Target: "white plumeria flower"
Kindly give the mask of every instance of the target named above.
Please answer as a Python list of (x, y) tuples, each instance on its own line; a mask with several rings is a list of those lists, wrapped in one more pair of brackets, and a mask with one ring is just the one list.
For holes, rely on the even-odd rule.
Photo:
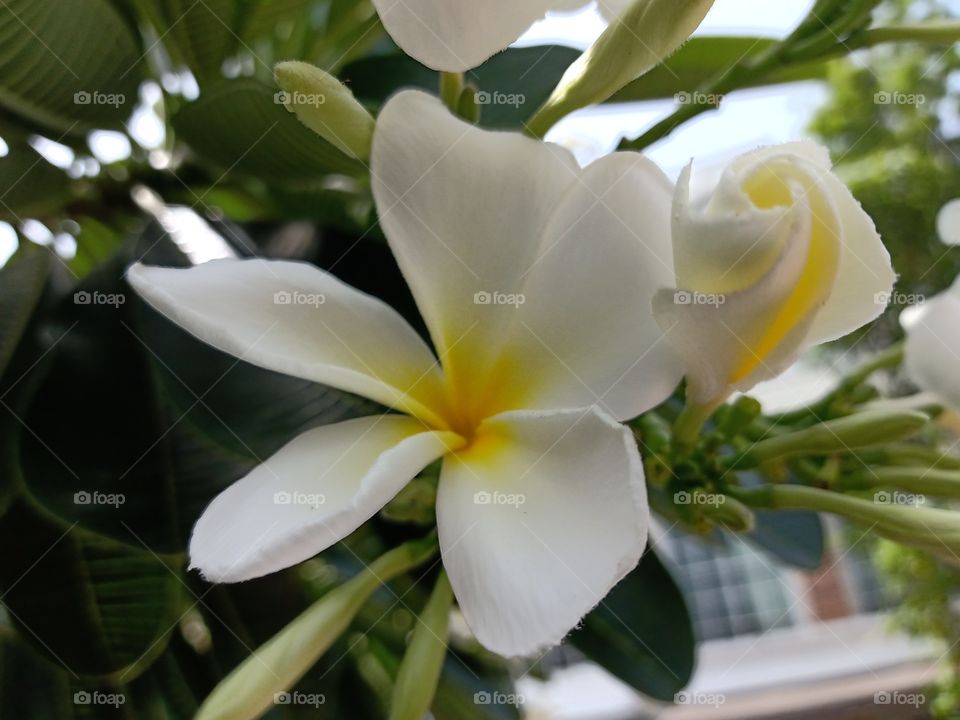
[(689, 398), (698, 405), (711, 406), (721, 402), (735, 391), (743, 391), (783, 373), (809, 347), (841, 337), (881, 315), (887, 305), (895, 278), (889, 255), (868, 215), (832, 171), (827, 149), (806, 141), (760, 149), (737, 158), (725, 171), (715, 191), (704, 202), (693, 204), (689, 199), (690, 166), (684, 171), (676, 191), (673, 212), (673, 246), (676, 271), (676, 289), (659, 293), (654, 302), (655, 316), (686, 363)]
[(443, 457), (436, 516), (443, 560), (465, 618), (478, 639), (491, 650), (513, 657), (556, 644), (637, 562), (647, 540), (648, 508), (641, 460), (631, 433), (617, 421), (633, 417), (666, 399), (679, 382), (678, 364), (649, 311), (653, 292), (673, 278), (669, 241), (670, 183), (656, 166), (638, 154), (619, 153), (580, 170), (566, 150), (515, 134), (483, 131), (454, 118), (434, 97), (409, 90), (389, 100), (379, 117), (372, 154), (372, 184), (382, 226), (429, 329), (438, 357), (392, 308), (308, 264), (259, 260), (218, 260), (186, 270), (133, 266), (129, 281), (150, 304), (199, 338), (248, 362), (365, 396), (406, 414), (385, 414), (322, 427), (304, 433), (212, 501), (193, 531), (190, 562), (212, 581), (231, 582), (262, 576), (308, 559), (351, 533), (392, 499), (422, 468)]
[(901, 315), (901, 322), (906, 333), (904, 368), (910, 379), (923, 390), (939, 397), (953, 409), (960, 411), (960, 277), (950, 289), (943, 293), (905, 310)]
[[(386, 30), (404, 52), (432, 69), (451, 72), (461, 72), (477, 66), (518, 39), (531, 25), (551, 11), (572, 10), (592, 4), (588, 0), (372, 0)], [(617, 16), (630, 4), (630, 0), (598, 0), (598, 8), (609, 21)]]

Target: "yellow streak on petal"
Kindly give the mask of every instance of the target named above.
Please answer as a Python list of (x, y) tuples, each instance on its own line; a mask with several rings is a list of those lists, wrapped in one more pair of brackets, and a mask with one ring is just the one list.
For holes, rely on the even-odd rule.
[[(825, 282), (825, 278), (834, 279), (840, 258), (840, 245), (835, 232), (826, 219), (832, 216), (832, 211), (825, 207), (813, 188), (804, 186), (803, 191), (807, 193), (811, 210), (811, 238), (805, 267), (793, 291), (782, 305), (775, 318), (755, 346), (751, 348), (734, 372), (730, 382), (735, 384), (753, 372), (774, 350), (800, 322), (825, 301), (832, 286), (832, 282)], [(757, 207), (764, 209), (776, 206), (789, 206), (795, 202), (790, 185), (781, 178), (773, 168), (766, 167), (754, 174), (743, 186)]]

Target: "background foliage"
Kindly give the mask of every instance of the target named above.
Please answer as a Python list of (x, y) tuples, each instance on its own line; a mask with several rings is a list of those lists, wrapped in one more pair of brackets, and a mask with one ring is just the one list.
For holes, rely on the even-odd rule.
[[(419, 519), (386, 514), (322, 556), (293, 569), (238, 586), (210, 586), (185, 570), (185, 546), (194, 520), (216, 494), (305, 428), (377, 412), (369, 402), (332, 389), (260, 370), (204, 346), (138, 302), (122, 279), (130, 262), (186, 266), (197, 250), (172, 207), (192, 208), (238, 254), (304, 259), (389, 302), (422, 331), (415, 307), (376, 224), (365, 168), (303, 127), (276, 100), (271, 68), (277, 60), (304, 59), (340, 76), (373, 111), (401, 85), (436, 89), (437, 75), (400, 54), (386, 38), (368, 0), (7, 0), (0, 13), (0, 216), (21, 230), (20, 250), (0, 272), (0, 623), (0, 719), (85, 717), (190, 718), (213, 687), (251, 651), (343, 579), (399, 541), (420, 535)], [(958, 59), (938, 46), (904, 51), (872, 50), (868, 66), (840, 60), (786, 64), (744, 85), (827, 78), (834, 98), (814, 124), (889, 243), (910, 286), (926, 292), (944, 287), (958, 269), (955, 255), (940, 263), (931, 224), (940, 203), (960, 194), (954, 142), (940, 127), (939, 112), (956, 102), (943, 91)], [(571, 639), (572, 646), (642, 692), (668, 702), (688, 681), (694, 666), (694, 635), (683, 596), (653, 550), (590, 617)], [(320, 709), (277, 706), (271, 717), (381, 718), (414, 619), (427, 597), (413, 575), (384, 588), (348, 632), (296, 690), (326, 696)], [(481, 125), (516, 129), (547, 96), (577, 53), (566, 47), (510, 49), (467, 75), (476, 88), (525, 96), (526, 105), (484, 108)], [(508, 691), (512, 677), (547, 667), (512, 667), (459, 639), (446, 663), (433, 710), (437, 720), (517, 716), (515, 707), (476, 705), (475, 692)], [(695, 38), (663, 66), (623, 89), (612, 102), (659, 99), (708, 83), (718, 70), (771, 50), (766, 39)], [(813, 514), (761, 518), (750, 539), (787, 563), (816, 568), (823, 552), (822, 528)], [(132, 140), (130, 156), (110, 164), (93, 159), (90, 132), (117, 131)], [(141, 147), (128, 123), (146, 100), (165, 130), (160, 145)], [(926, 104), (877, 106), (872, 96), (891, 87), (926, 95)], [(82, 692), (122, 693), (127, 702), (116, 708), (82, 704)], [(74, 159), (61, 169), (39, 153), (52, 140), (72, 150)], [(52, 247), (35, 246), (23, 233), (35, 220), (56, 237)], [(124, 499), (111, 504), (84, 503), (84, 493)], [(83, 302), (95, 293), (116, 299), (111, 305)], [(646, 441), (656, 446), (656, 429), (647, 427)]]

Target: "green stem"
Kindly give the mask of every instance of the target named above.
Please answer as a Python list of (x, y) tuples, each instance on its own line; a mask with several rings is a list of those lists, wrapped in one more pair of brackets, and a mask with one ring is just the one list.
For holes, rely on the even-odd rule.
[(695, 447), (703, 426), (720, 404), (701, 405), (688, 402), (674, 424), (672, 430), (672, 439), (674, 446), (682, 451), (688, 451)]
[(444, 103), (453, 113), (457, 113), (461, 95), (464, 85), (464, 74), (453, 72), (440, 72), (440, 95), (441, 99)]

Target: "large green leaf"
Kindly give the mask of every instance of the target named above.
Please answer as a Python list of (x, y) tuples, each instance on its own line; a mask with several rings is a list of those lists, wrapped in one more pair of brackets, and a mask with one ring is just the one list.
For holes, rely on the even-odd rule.
[(10, 142), (8, 155), (0, 158), (0, 219), (16, 223), (31, 217), (40, 217), (60, 209), (70, 198), (70, 178), (60, 169), (52, 165), (26, 142)]
[(304, 23), (309, 23), (308, 14), (316, 4), (316, 0), (240, 0), (240, 21), (238, 31), (240, 37), (249, 42), (276, 32), (279, 26), (297, 21)]
[[(529, 48), (511, 49), (497, 55), (467, 74), (466, 80), (479, 89), (478, 98), (481, 103), (481, 125), (499, 128), (520, 126), (549, 95), (566, 69), (579, 55), (579, 51), (559, 46), (539, 46)], [(396, 54), (362, 59), (348, 65), (340, 75), (361, 101), (377, 105), (381, 104), (400, 87), (414, 87), (436, 92), (440, 78), (436, 73), (405, 55)]]
[(683, 595), (671, 576), (652, 550), (648, 550), (635, 570), (618, 585), (584, 621), (583, 626), (571, 636), (572, 643), (592, 660), (642, 693), (657, 699), (669, 701), (690, 681), (695, 661), (695, 644), (691, 619)]
[[(614, 103), (673, 98), (680, 93), (692, 93), (739, 61), (755, 57), (769, 49), (776, 41), (767, 38), (749, 37), (708, 37), (693, 38), (682, 48), (658, 67), (626, 86), (608, 101)], [(791, 66), (765, 77), (759, 78), (744, 86), (749, 87), (826, 78), (827, 66), (821, 62)]]
[(206, 88), (199, 99), (181, 109), (173, 118), (173, 125), (179, 135), (196, 153), (224, 170), (245, 172), (263, 180), (316, 182), (329, 173), (356, 174), (362, 171), (363, 165), (345, 155), (302, 125), (276, 98), (277, 89), (251, 78), (221, 81)]
[(0, 547), (4, 548), (4, 561), (0, 566), (0, 581), (4, 604), (22, 635), (50, 658), (76, 675), (123, 675), (126, 681), (135, 677), (159, 654), (181, 611), (181, 581), (172, 567), (175, 561), (110, 540), (49, 517), (24, 500), (15, 503), (0, 521)]
[(238, 40), (233, 30), (238, 8), (238, 0), (140, 0), (147, 17), (173, 57), (188, 67), (202, 86), (207, 82), (219, 78), (223, 62), (236, 47)]
[(775, 512), (755, 511), (756, 526), (748, 536), (755, 544), (767, 551), (786, 564), (809, 570), (816, 570), (822, 565), (825, 546), (823, 525), (818, 513), (799, 511), (779, 511)]
[(151, 349), (150, 357), (157, 375), (159, 391), (184, 418), (183, 422), (198, 429), (202, 434), (240, 459), (263, 460), (299, 434), (313, 427), (383, 412), (381, 407), (364, 399), (314, 383), (261, 369), (214, 349), (198, 340), (145, 306), (137, 333)]
[(49, 250), (25, 242), (21, 248), (0, 271), (0, 390), (6, 389), (7, 383), (2, 379), (41, 296), (50, 271), (51, 256)]
[(118, 128), (130, 114), (137, 99), (141, 56), (140, 41), (126, 21), (108, 0), (6, 0), (0, 4), (0, 106), (58, 133), (79, 133), (94, 128)]

